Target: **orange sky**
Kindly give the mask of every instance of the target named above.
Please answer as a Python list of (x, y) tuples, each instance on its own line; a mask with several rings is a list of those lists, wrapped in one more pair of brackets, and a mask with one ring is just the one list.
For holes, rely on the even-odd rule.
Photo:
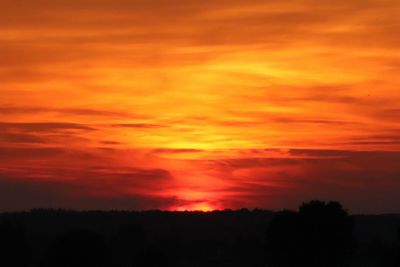
[(0, 0), (0, 210), (26, 209), (36, 207), (62, 207), (84, 209), (214, 209), (250, 207), (273, 208), (293, 208), (301, 202), (314, 198), (339, 200), (353, 212), (400, 212), (400, 30), (400, 2), (396, 0), (297, 1), (199, 0), (46, 0), (28, 1)]

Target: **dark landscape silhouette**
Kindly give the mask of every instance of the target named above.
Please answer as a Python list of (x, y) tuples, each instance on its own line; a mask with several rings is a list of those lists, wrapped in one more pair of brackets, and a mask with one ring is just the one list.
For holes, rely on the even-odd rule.
[(274, 267), (307, 266), (311, 267), (324, 266), (328, 267), (345, 266), (370, 266), (389, 267), (400, 266), (400, 215), (351, 215), (337, 202), (312, 201), (301, 205), (297, 211), (286, 210), (277, 212), (255, 209), (228, 210), (208, 212), (173, 212), (153, 210), (140, 212), (110, 211), (89, 211), (83, 212), (63, 210), (33, 210), (29, 212), (0, 213), (0, 266), (72, 267), (89, 266), (103, 267), (110, 266), (122, 267), (201, 266), (267, 266)]

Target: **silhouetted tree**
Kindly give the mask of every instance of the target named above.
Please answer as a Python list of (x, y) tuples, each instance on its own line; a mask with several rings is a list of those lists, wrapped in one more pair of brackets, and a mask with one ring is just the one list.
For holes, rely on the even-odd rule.
[(353, 223), (351, 218), (338, 202), (331, 202), (327, 203), (320, 201), (313, 201), (301, 205), (298, 212), (281, 212), (277, 214), (270, 224), (267, 230), (267, 249), (269, 262), (271, 266), (304, 266), (313, 267), (324, 266), (328, 267), (341, 266), (349, 259), (354, 249), (355, 241), (353, 234)]
[(24, 227), (20, 223), (16, 222), (8, 221), (4, 221), (0, 223), (0, 266), (15, 267), (21, 267), (28, 266), (28, 262), (29, 254), (27, 241)]
[(108, 266), (107, 250), (103, 238), (91, 231), (82, 229), (75, 229), (67, 232), (56, 239), (52, 245), (43, 263), (43, 266), (48, 267), (87, 267), (91, 266), (102, 267)]
[(306, 241), (304, 249), (310, 253), (304, 253), (305, 258), (305, 262), (309, 262), (310, 266), (337, 266), (349, 259), (355, 248), (355, 241), (353, 233), (353, 220), (338, 202), (329, 202), (314, 201), (302, 205), (299, 210), (300, 221), (303, 232), (302, 240)]

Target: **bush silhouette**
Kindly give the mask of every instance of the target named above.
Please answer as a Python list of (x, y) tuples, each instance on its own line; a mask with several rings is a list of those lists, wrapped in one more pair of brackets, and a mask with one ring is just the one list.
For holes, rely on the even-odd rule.
[(310, 267), (325, 266), (330, 267), (341, 266), (348, 260), (354, 249), (355, 243), (353, 235), (353, 223), (351, 218), (338, 202), (331, 202), (327, 203), (320, 201), (313, 201), (301, 205), (298, 212), (288, 211), (279, 212), (268, 226), (267, 233), (267, 252), (268, 260), (271, 266), (306, 266)]

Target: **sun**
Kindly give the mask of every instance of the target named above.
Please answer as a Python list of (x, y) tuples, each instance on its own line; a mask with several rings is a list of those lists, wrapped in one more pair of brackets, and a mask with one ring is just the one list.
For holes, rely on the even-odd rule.
[(197, 211), (208, 212), (213, 211), (214, 209), (213, 207), (206, 203), (202, 203), (195, 205), (193, 208), (193, 210)]
[(193, 211), (210, 212), (216, 210), (217, 208), (213, 205), (209, 203), (205, 202), (199, 202), (201, 203), (197, 203), (186, 205), (175, 207), (172, 208), (172, 210), (179, 211)]

